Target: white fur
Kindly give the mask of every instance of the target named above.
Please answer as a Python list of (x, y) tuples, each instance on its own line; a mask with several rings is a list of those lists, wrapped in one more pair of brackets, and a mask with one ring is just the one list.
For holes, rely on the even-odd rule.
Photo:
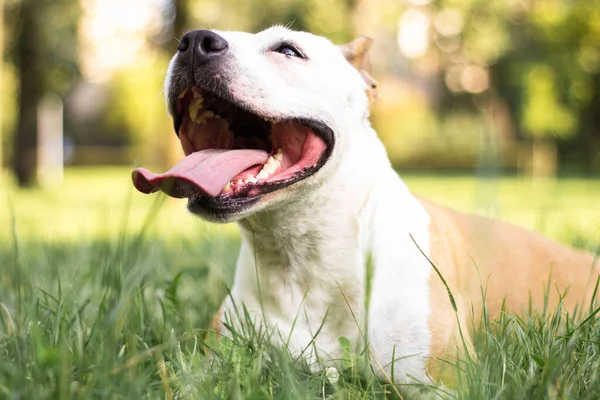
[[(358, 73), (344, 58), (339, 49), (326, 39), (306, 33), (275, 27), (254, 35), (240, 32), (217, 32), (227, 40), (234, 60), (228, 64), (232, 78), (229, 84), (235, 99), (262, 115), (288, 119), (295, 117), (310, 118), (327, 124), (335, 133), (335, 147), (329, 161), (314, 175), (289, 187), (267, 195), (256, 207), (237, 217), (243, 237), (232, 293), (233, 300), (240, 308), (243, 303), (256, 321), (266, 323), (285, 343), (290, 336), (289, 346), (295, 354), (309, 347), (306, 354), (316, 361), (318, 356), (325, 360), (338, 359), (343, 355), (337, 340), (342, 336), (352, 340), (358, 350), (365, 345), (361, 336), (367, 311), (369, 324), (366, 331), (375, 369), (388, 378), (394, 350), (397, 360), (394, 367), (396, 382), (407, 382), (409, 375), (425, 380), (424, 359), (429, 353), (430, 333), (428, 327), (430, 266), (409, 237), (410, 233), (425, 252), (429, 252), (428, 215), (391, 167), (384, 148), (370, 124), (366, 84)], [(305, 53), (309, 60), (290, 59), (267, 50), (282, 40), (295, 42)], [(365, 310), (366, 262), (372, 256), (374, 270), (370, 308)], [(327, 313), (327, 319), (315, 341), (317, 354), (309, 346)], [(234, 314), (232, 300), (225, 300), (225, 313)]]

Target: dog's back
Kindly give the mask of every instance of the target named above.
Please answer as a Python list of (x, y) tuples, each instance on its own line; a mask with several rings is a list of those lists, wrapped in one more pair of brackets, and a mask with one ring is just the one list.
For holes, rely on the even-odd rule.
[(559, 244), (539, 234), (505, 222), (479, 216), (467, 214), (438, 206), (428, 200), (418, 198), (432, 218), (430, 228), (432, 244), (432, 260), (442, 274), (449, 271), (447, 264), (454, 264), (449, 282), (450, 290), (454, 286), (477, 310), (482, 301), (482, 288), (486, 295), (486, 304), (491, 317), (498, 317), (503, 305), (510, 311), (518, 313), (531, 303), (535, 310), (544, 307), (546, 291), (549, 295), (548, 306), (555, 306), (559, 299), (559, 294), (567, 293), (563, 303), (570, 309), (577, 303), (588, 306), (599, 271), (598, 266), (594, 266), (594, 258), (592, 254)]

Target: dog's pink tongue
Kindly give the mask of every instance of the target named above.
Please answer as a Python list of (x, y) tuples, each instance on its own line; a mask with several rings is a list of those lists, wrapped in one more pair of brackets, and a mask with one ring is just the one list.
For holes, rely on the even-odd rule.
[(198, 189), (213, 197), (218, 195), (229, 181), (240, 173), (253, 166), (266, 163), (268, 156), (267, 152), (260, 150), (239, 150), (209, 149), (192, 153), (177, 164), (170, 170), (162, 174), (154, 174), (143, 168), (137, 168), (132, 173), (133, 184), (139, 191), (146, 194), (161, 190), (170, 196), (177, 198), (188, 198), (198, 193)]

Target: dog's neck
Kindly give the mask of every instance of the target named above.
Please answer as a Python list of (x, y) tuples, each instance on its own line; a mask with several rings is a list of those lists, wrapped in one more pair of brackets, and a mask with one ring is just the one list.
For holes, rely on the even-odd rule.
[(323, 268), (335, 264), (336, 259), (345, 260), (349, 259), (340, 253), (346, 248), (355, 250), (358, 243), (358, 230), (357, 221), (360, 211), (359, 201), (366, 195), (346, 194), (355, 198), (345, 198), (340, 192), (328, 194), (315, 194), (301, 200), (302, 206), (291, 202), (282, 206), (258, 213), (239, 222), (243, 237), (252, 250), (258, 268), (273, 273), (281, 272), (290, 277), (290, 273), (302, 280), (315, 273), (324, 273)]
[[(350, 160), (363, 159), (360, 164), (343, 161), (326, 183), (319, 188), (297, 199), (255, 214), (239, 222), (245, 243), (252, 252), (251, 256), (260, 273), (276, 274), (280, 272), (289, 280), (296, 279), (301, 284), (314, 283), (315, 276), (333, 275), (336, 280), (355, 279), (364, 272), (354, 270), (347, 265), (348, 260), (356, 260), (357, 264), (362, 262), (356, 258), (366, 256), (368, 239), (364, 237), (368, 232), (361, 231), (361, 216), (365, 211), (370, 196), (376, 185), (385, 184), (381, 176), (375, 176), (375, 172), (383, 169), (374, 167), (376, 163), (385, 163), (389, 166), (385, 152), (368, 123), (359, 134), (364, 138), (363, 143), (358, 143), (346, 152), (354, 151), (364, 154), (376, 154), (375, 159), (366, 159), (360, 155), (346, 158)], [(364, 146), (375, 146), (375, 151), (364, 151)]]

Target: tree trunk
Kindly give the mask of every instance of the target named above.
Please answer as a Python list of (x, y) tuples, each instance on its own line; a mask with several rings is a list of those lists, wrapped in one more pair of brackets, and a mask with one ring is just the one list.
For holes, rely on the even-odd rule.
[(43, 92), (43, 74), (40, 62), (40, 46), (42, 42), (39, 33), (39, 27), (36, 15), (43, 15), (40, 4), (36, 5), (36, 1), (22, 1), (16, 33), (15, 54), (15, 65), (18, 78), (18, 101), (17, 105), (18, 109), (17, 124), (13, 140), (13, 158), (12, 167), (19, 186), (31, 186), (36, 184), (37, 160), (37, 140), (38, 122), (37, 111)]
[(539, 138), (534, 138), (532, 144), (531, 174), (535, 178), (552, 178), (556, 177), (558, 161), (556, 140), (552, 138), (547, 138), (543, 139)]

